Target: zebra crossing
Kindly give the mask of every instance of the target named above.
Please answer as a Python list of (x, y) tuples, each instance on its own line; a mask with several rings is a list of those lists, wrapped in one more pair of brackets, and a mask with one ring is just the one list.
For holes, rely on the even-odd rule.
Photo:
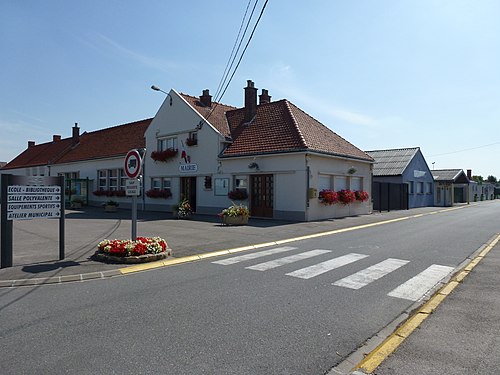
[[(332, 253), (332, 250), (317, 249), (290, 255), (284, 254), (298, 249), (295, 247), (286, 246), (232, 257), (211, 262), (220, 265), (227, 266), (245, 262), (258, 260), (273, 255), (281, 255), (283, 257), (254, 264), (244, 267), (245, 269), (262, 272), (272, 270), (284, 265), (297, 264), (304, 260)], [(423, 297), (429, 290), (447, 276), (453, 272), (454, 268), (448, 266), (433, 264), (418, 274), (389, 292), (388, 296), (412, 301), (416, 301)], [(407, 265), (411, 261), (393, 258), (389, 258), (376, 264), (372, 265), (353, 274), (335, 281), (332, 285), (355, 290), (360, 289), (374, 282)], [(307, 280), (369, 257), (367, 254), (350, 253), (340, 256), (289, 272), (286, 276)]]

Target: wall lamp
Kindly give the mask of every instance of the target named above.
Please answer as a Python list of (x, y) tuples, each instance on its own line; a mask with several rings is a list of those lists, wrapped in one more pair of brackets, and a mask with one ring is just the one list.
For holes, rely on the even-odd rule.
[(249, 164), (248, 167), (250, 169), (256, 169), (258, 172), (259, 168), (259, 165), (255, 162), (253, 162)]
[(151, 88), (152, 90), (161, 92), (167, 95), (170, 99), (169, 103), (171, 107), (172, 105), (172, 96), (168, 93), (163, 90), (157, 86), (156, 85), (152, 85)]

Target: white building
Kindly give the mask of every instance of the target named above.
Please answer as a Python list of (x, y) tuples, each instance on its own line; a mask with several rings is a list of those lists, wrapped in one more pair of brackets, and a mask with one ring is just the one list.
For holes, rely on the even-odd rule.
[[(73, 137), (65, 139), (55, 135), (53, 141), (38, 145), (31, 143), (27, 150), (5, 166), (0, 173), (52, 175), (64, 174), (70, 180), (80, 182), (79, 189), (68, 186), (69, 194), (87, 195), (87, 204), (97, 204), (111, 197), (126, 206), (131, 198), (123, 197), (125, 178), (123, 171), (123, 159), (129, 149), (145, 147), (143, 182), (145, 194), (142, 200), (148, 210), (171, 211), (180, 200), (187, 199), (197, 214), (216, 214), (236, 199), (250, 208), (251, 216), (302, 221), (306, 221), (371, 213), (371, 200), (329, 205), (322, 204), (318, 197), (321, 190), (340, 190), (365, 191), (371, 199), (372, 158), (285, 99), (272, 102), (267, 90), (263, 90), (257, 104), (257, 90), (249, 80), (245, 89), (245, 104), (242, 109), (212, 102), (208, 89), (198, 98), (171, 90), (154, 118), (79, 135), (79, 127), (73, 128)], [(87, 191), (81, 191), (82, 182)]]

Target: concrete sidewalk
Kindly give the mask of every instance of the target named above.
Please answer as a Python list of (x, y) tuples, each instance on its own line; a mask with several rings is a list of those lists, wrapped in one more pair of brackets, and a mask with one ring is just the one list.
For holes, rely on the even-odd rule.
[[(44, 219), (14, 222), (13, 238), (13, 267), (0, 269), (0, 286), (35, 285), (55, 281), (49, 278), (59, 278), (58, 282), (119, 275), (115, 271), (126, 266), (122, 265), (102, 263), (89, 259), (95, 252), (99, 242), (104, 239), (126, 239), (131, 237), (131, 210), (121, 210), (116, 213), (106, 213), (100, 208), (87, 207), (81, 210), (67, 210), (65, 224), (65, 260), (58, 261), (59, 252), (58, 241), (59, 236), (57, 220)], [(196, 216), (189, 220), (173, 219), (170, 213), (138, 212), (137, 235), (142, 236), (159, 236), (165, 239), (176, 258), (245, 246), (249, 246), (348, 228), (391, 220), (395, 220), (446, 210), (435, 206), (404, 211), (396, 211), (313, 222), (291, 222), (251, 218), (247, 226), (223, 226), (217, 216)]]

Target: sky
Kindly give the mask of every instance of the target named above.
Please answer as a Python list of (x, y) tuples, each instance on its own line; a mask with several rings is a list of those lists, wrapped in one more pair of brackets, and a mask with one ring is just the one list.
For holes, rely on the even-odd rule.
[[(473, 175), (500, 177), (500, 0), (343, 0), (315, 0), (307, 1), (269, 0), (249, 46), (221, 102), (238, 107), (243, 106), (243, 89), (250, 78), (259, 89), (268, 89), (273, 100), (287, 99), (362, 150), (420, 147), (430, 169), (472, 169)], [(166, 96), (151, 89), (151, 85), (196, 96), (206, 89), (215, 94), (235, 42), (248, 0), (174, 1), (89, 0), (83, 1), (49, 0), (0, 0), (0, 161), (10, 161), (25, 149), (29, 140), (41, 143), (51, 141), (54, 134), (70, 137), (73, 124), (78, 122), (82, 133), (153, 117)], [(265, 1), (260, 0), (256, 8), (259, 12)]]

